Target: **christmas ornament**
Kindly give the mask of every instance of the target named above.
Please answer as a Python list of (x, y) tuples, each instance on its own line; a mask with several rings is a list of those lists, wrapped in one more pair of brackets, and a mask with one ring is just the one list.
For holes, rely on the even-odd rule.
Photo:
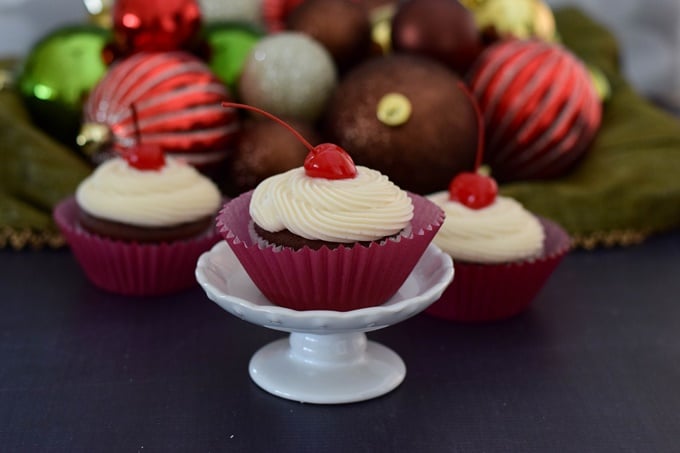
[(199, 0), (203, 20), (209, 23), (213, 21), (243, 22), (252, 25), (260, 26), (262, 23), (262, 0)]
[(260, 114), (277, 123), (291, 133), (308, 151), (303, 164), (306, 175), (313, 178), (319, 178), (335, 180), (338, 179), (350, 179), (356, 177), (357, 171), (353, 161), (347, 152), (337, 145), (330, 143), (323, 143), (315, 146), (310, 144), (302, 135), (289, 124), (280, 118), (266, 111), (249, 105), (224, 102), (223, 106), (228, 107), (245, 109)]
[(263, 20), (268, 31), (273, 32), (282, 31), (285, 27), (285, 21), (290, 12), (303, 2), (305, 0), (262, 0), (262, 14)]
[[(237, 117), (233, 110), (223, 108), (220, 103), (230, 99), (228, 91), (204, 63), (192, 55), (182, 52), (148, 53), (143, 52), (128, 57), (115, 64), (92, 92), (84, 108), (84, 124), (79, 137), (79, 144), (93, 153), (106, 148), (107, 144), (123, 151), (133, 146), (140, 141), (149, 146), (158, 146), (164, 153), (182, 158), (202, 169), (206, 165), (219, 163), (225, 159), (230, 144), (238, 128)], [(135, 121), (133, 106), (139, 120)]]
[[(243, 125), (234, 146), (234, 151), (229, 159), (228, 170), (228, 179), (226, 177), (227, 193), (233, 197), (256, 187), (258, 183), (269, 177), (303, 165), (305, 157), (308, 152), (307, 148), (287, 130), (275, 122), (247, 119)], [(314, 145), (320, 143), (318, 135), (309, 123), (289, 118), (284, 119), (309, 142)]]
[(478, 28), (485, 34), (503, 38), (512, 37), (523, 39), (536, 38), (548, 41), (554, 41), (556, 37), (556, 29), (554, 17), (550, 8), (541, 0), (495, 0), (469, 1), (463, 3), (472, 11)]
[(446, 188), (453, 175), (473, 168), (477, 144), (478, 128), (473, 101), (461, 88), (461, 80), (454, 73), (435, 61), (412, 55), (395, 54), (372, 59), (358, 66), (343, 78), (329, 103), (325, 116), (325, 130), (328, 140), (338, 144), (350, 153), (356, 163), (381, 171), (403, 189), (422, 194), (429, 194)]
[(195, 40), (201, 24), (200, 8), (196, 0), (116, 0), (113, 6), (114, 53), (119, 56), (141, 51), (168, 51), (189, 49), (195, 44)]
[(393, 48), (397, 51), (414, 53), (430, 57), (446, 65), (461, 74), (465, 73), (482, 50), (482, 42), (471, 12), (464, 7), (455, 0), (410, 0), (400, 5), (392, 20), (391, 39)]
[(111, 13), (111, 11), (114, 0), (82, 0), (89, 16), (90, 21), (95, 24), (104, 28), (110, 29), (113, 24)]
[(255, 44), (263, 37), (263, 32), (248, 24), (236, 22), (216, 22), (206, 26), (202, 33), (203, 38), (209, 49), (207, 61), (210, 68), (230, 89), (233, 93), (237, 93), (237, 84), (247, 58)]
[(321, 114), (337, 83), (336, 67), (328, 51), (313, 39), (299, 32), (281, 32), (263, 38), (252, 50), (245, 64), (239, 83), (239, 94), (243, 101), (280, 116), (288, 116), (313, 121)]
[(110, 33), (103, 29), (92, 25), (75, 25), (61, 28), (50, 33), (37, 42), (29, 52), (17, 80), (17, 86), (35, 124), (45, 132), (66, 144), (74, 146), (82, 114), (82, 105), (89, 92), (108, 70), (100, 55), (110, 37)]
[(378, 50), (377, 54), (387, 54), (392, 50), (391, 35), (392, 20), (397, 9), (397, 2), (387, 2), (383, 1), (381, 5), (369, 8), (369, 16), (371, 24), (371, 37), (374, 47)]
[(493, 45), (484, 52), (469, 75), (469, 83), (483, 113), (487, 132), (486, 160), (492, 168), (494, 176), (500, 181), (553, 178), (562, 175), (586, 152), (599, 127), (601, 118), (601, 104), (588, 72), (582, 63), (569, 52), (560, 46), (536, 40), (529, 41), (511, 40)]
[(323, 45), (329, 52), (340, 70), (346, 69), (368, 55), (371, 48), (371, 24), (367, 10), (361, 5), (344, 0), (306, 0), (289, 14), (286, 20), (286, 29), (304, 33), (310, 36)]

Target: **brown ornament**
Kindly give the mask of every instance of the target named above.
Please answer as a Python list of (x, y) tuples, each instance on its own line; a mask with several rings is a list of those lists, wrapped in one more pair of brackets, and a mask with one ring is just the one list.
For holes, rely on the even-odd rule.
[[(234, 196), (252, 189), (261, 181), (269, 177), (303, 165), (308, 150), (293, 134), (277, 123), (258, 119), (251, 119), (245, 122), (237, 140), (235, 148), (229, 163), (228, 177), (224, 189), (229, 195)], [(308, 123), (298, 120), (286, 118), (287, 122), (313, 145), (320, 143), (319, 135)]]
[(396, 54), (367, 61), (348, 73), (337, 88), (327, 110), (325, 129), (328, 136), (327, 140), (336, 143), (350, 153), (356, 164), (374, 168), (389, 176), (391, 180), (404, 189), (421, 194), (426, 194), (445, 189), (454, 175), (473, 168), (476, 151), (478, 126), (472, 100), (463, 90), (461, 81), (454, 73), (434, 61), (417, 56)]
[(287, 18), (287, 29), (302, 32), (312, 37), (324, 46), (329, 52), (340, 69), (345, 69), (363, 58), (369, 53), (371, 44), (371, 24), (368, 12), (362, 5), (345, 0), (306, 0), (292, 11)]
[(483, 49), (483, 44), (472, 13), (464, 7), (456, 0), (410, 0), (400, 6), (393, 19), (391, 31), (392, 45), (395, 51), (414, 53), (432, 58), (446, 65), (462, 75), (466, 72)]

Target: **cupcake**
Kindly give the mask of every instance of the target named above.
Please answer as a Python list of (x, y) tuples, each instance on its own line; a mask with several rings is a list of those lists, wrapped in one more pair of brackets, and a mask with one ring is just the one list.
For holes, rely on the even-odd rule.
[(194, 271), (198, 256), (220, 240), (214, 226), (213, 219), (221, 204), (221, 195), (215, 184), (182, 160), (164, 157), (160, 150), (140, 145), (122, 157), (116, 157), (103, 163), (79, 185), (75, 195), (63, 201), (55, 208), (54, 218), (86, 275), (98, 287), (119, 294), (143, 296), (167, 294), (188, 288), (195, 284)]
[(489, 177), (471, 173), (463, 173), (454, 179), (448, 191), (434, 193), (427, 198), (442, 208), (447, 216), (444, 223), (434, 239), (434, 243), (453, 258), (456, 271), (456, 278), (439, 299), (425, 311), (431, 315), (455, 321), (491, 321), (511, 317), (525, 310), (530, 304), (569, 249), (570, 239), (563, 229), (551, 221), (535, 216), (523, 208), (521, 204), (510, 198), (498, 196), (495, 182)]
[[(253, 190), (242, 195), (226, 204), (216, 219), (218, 228), (257, 287), (274, 304), (297, 310), (326, 310), (345, 311), (383, 304), (396, 293), (417, 263), (443, 221), (442, 210), (424, 198), (403, 191), (378, 171), (355, 165), (349, 155), (336, 145), (324, 144), (313, 147), (301, 138), (310, 151), (303, 166), (266, 179)], [(250, 106), (230, 105), (254, 110)]]

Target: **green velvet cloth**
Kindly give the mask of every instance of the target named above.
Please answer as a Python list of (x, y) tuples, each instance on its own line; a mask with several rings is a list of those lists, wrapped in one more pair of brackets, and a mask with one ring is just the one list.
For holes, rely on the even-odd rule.
[[(56, 247), (63, 244), (51, 217), (51, 211), (58, 201), (73, 193), (77, 185), (91, 170), (87, 163), (71, 150), (59, 144), (31, 124), (29, 117), (17, 93), (11, 87), (0, 91), (0, 248), (11, 247), (17, 249), (28, 247), (39, 248), (47, 245)], [(5, 70), (11, 63), (5, 62)]]
[(611, 83), (611, 97), (604, 107), (602, 126), (588, 154), (570, 174), (551, 181), (521, 182), (506, 185), (501, 188), (502, 193), (517, 198), (530, 210), (560, 223), (584, 246), (624, 244), (638, 240), (651, 233), (667, 230), (680, 226), (680, 119), (653, 105), (635, 92), (620, 73), (618, 48), (614, 36), (574, 8), (556, 12), (556, 20), (560, 36), (564, 44), (587, 63), (600, 69)]
[[(590, 246), (633, 243), (652, 233), (680, 227), (680, 120), (650, 103), (634, 92), (621, 74), (616, 40), (607, 30), (573, 8), (555, 12), (559, 33), (564, 44), (585, 61), (598, 68), (607, 76), (612, 88), (611, 98), (605, 105), (602, 127), (590, 151), (573, 172), (556, 180), (512, 183), (501, 187), (502, 193), (517, 198), (531, 211), (554, 220), (563, 225), (576, 240), (577, 245)], [(31, 124), (18, 96), (11, 88), (0, 91), (0, 248), (9, 247), (18, 248), (62, 245), (51, 215), (51, 210), (59, 200), (73, 193), (77, 185), (92, 169), (73, 151), (57, 143)]]

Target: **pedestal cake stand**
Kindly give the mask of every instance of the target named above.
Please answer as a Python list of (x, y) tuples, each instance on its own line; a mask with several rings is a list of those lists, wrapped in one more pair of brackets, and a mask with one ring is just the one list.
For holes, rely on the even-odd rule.
[(324, 404), (336, 404), (362, 401), (380, 396), (396, 388), (404, 380), (406, 369), (401, 357), (386, 347), (366, 339), (365, 332), (379, 329), (402, 321), (420, 312), (439, 298), (452, 279), (454, 271), (451, 258), (434, 245), (430, 245), (406, 281), (395, 295), (383, 305), (345, 312), (331, 311), (298, 311), (277, 306), (268, 301), (256, 287), (236, 258), (226, 242), (220, 242), (199, 258), (195, 276), (210, 299), (235, 316), (257, 325), (290, 333), (289, 337), (278, 340), (265, 346), (255, 353), (249, 364), (250, 376), (257, 385), (276, 396), (302, 402)]

